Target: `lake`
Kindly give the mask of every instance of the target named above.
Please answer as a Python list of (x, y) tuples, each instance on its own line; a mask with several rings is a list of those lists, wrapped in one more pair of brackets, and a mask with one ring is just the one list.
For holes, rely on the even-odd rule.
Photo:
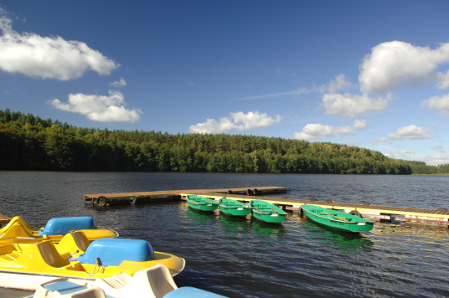
[[(292, 191), (278, 196), (292, 198), (328, 200), (351, 203), (367, 203), (378, 205), (438, 209), (449, 208), (449, 176), (333, 175), (285, 174), (238, 174), (194, 173), (42, 172), (0, 171), (0, 187), (1, 213), (11, 217), (20, 215), (32, 226), (42, 228), (51, 217), (74, 216), (93, 216), (98, 224), (112, 228), (120, 233), (120, 237), (146, 239), (156, 251), (168, 252), (186, 259), (186, 269), (174, 278), (178, 286), (192, 286), (231, 297), (449, 297), (449, 232), (447, 227), (416, 224), (397, 225), (376, 222), (373, 231), (360, 235), (350, 235), (326, 229), (300, 217), (297, 211), (289, 212), (287, 220), (279, 225), (263, 224), (249, 216), (243, 220), (233, 219), (219, 213), (205, 214), (190, 210), (184, 202), (174, 201), (118, 206), (95, 209), (83, 203), (82, 194), (187, 189), (281, 186), (290, 187)], [(31, 292), (0, 288), (0, 297), (20, 297), (31, 294)]]

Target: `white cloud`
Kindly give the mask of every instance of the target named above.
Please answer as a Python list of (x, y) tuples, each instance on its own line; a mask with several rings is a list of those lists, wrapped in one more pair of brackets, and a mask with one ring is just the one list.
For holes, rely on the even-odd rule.
[(440, 97), (438, 96), (431, 97), (431, 98), (427, 100), (422, 103), (422, 106), (427, 107), (431, 110), (438, 111), (446, 118), (449, 118), (449, 94)]
[(436, 165), (449, 164), (449, 155), (432, 155), (430, 156), (426, 156), (424, 159), (427, 165)]
[(377, 137), (375, 138), (371, 141), (372, 144), (376, 144), (378, 143), (387, 141), (387, 138), (385, 137), (380, 137), (382, 138)]
[(126, 81), (122, 78), (120, 78), (120, 80), (109, 84), (109, 85), (117, 88), (126, 86), (127, 85)]
[(410, 126), (403, 127), (398, 129), (397, 132), (389, 135), (388, 136), (389, 139), (405, 140), (406, 139), (429, 139), (433, 137), (429, 129), (422, 128), (415, 125), (408, 125)]
[(401, 150), (396, 153), (403, 155), (414, 154), (416, 153), (416, 152), (412, 150)]
[(366, 95), (355, 95), (347, 93), (343, 94), (336, 94), (330, 93), (324, 95), (322, 101), (327, 114), (338, 114), (353, 117), (357, 116), (371, 112), (376, 112), (384, 110), (387, 106), (391, 98), (389, 95), (385, 98), (374, 99), (370, 98)]
[(302, 140), (317, 140), (325, 137), (341, 135), (342, 134), (355, 134), (356, 132), (351, 127), (347, 126), (335, 127), (326, 125), (318, 124), (307, 124), (302, 130), (301, 132), (295, 132), (295, 139)]
[(441, 153), (445, 153), (445, 150), (444, 150), (442, 145), (436, 145), (431, 147), (433, 148), (431, 149), (439, 151)]
[(50, 104), (57, 109), (81, 114), (87, 116), (88, 119), (101, 122), (131, 122), (133, 123), (140, 120), (141, 111), (135, 108), (131, 110), (125, 108), (126, 104), (122, 93), (118, 91), (109, 90), (109, 96), (79, 94), (70, 94), (68, 98), (68, 103), (63, 103), (57, 99), (50, 100)]
[(449, 87), (449, 75), (434, 72), (440, 64), (449, 63), (449, 43), (441, 44), (439, 48), (433, 50), (428, 47), (422, 47), (416, 46), (400, 41), (392, 41), (379, 44), (373, 48), (371, 53), (365, 56), (360, 68), (359, 80), (361, 85), (361, 91), (365, 93), (370, 92), (383, 93), (403, 87), (416, 87), (431, 82), (438, 82), (440, 88)]
[(299, 95), (303, 93), (310, 92), (310, 90), (308, 90), (305, 88), (298, 88), (297, 90), (288, 92), (284, 92), (273, 94), (268, 94), (256, 96), (245, 97), (237, 99), (238, 100), (245, 100), (262, 99), (267, 98), (280, 97), (294, 95)]
[(367, 126), (367, 120), (360, 120), (356, 119), (353, 124), (353, 126), (355, 129), (362, 130), (366, 128)]
[(438, 74), (437, 79), (438, 77), (438, 82), (437, 87), (440, 89), (445, 89), (449, 87), (449, 70), (446, 74), (440, 73)]
[(274, 118), (270, 117), (265, 113), (260, 114), (257, 110), (253, 112), (249, 112), (245, 115), (243, 112), (231, 113), (231, 117), (224, 117), (217, 121), (213, 119), (207, 119), (206, 122), (192, 125), (188, 128), (191, 133), (222, 133), (232, 131), (238, 131), (261, 128), (273, 125), (276, 123), (281, 121), (281, 117), (278, 115)]
[(99, 52), (88, 47), (85, 43), (77, 41), (67, 41), (60, 37), (42, 37), (36, 34), (30, 33), (25, 33), (21, 34), (13, 30), (11, 24), (11, 20), (5, 16), (0, 16), (0, 29), (4, 32), (0, 38), (0, 69), (6, 72), (15, 73), (21, 73), (32, 78), (67, 80), (79, 78), (87, 71), (91, 70), (103, 75), (109, 75), (111, 71), (119, 66), (113, 61), (105, 57)]
[(353, 129), (361, 130), (365, 129), (367, 125), (367, 120), (355, 120), (352, 127), (348, 126), (343, 126), (337, 127), (319, 124), (308, 124), (303, 128), (301, 132), (295, 132), (295, 139), (304, 140), (317, 140), (322, 138), (331, 136), (344, 135), (354, 134), (358, 133)]
[(327, 92), (331, 93), (335, 93), (339, 90), (343, 89), (345, 87), (350, 85), (350, 82), (349, 82), (344, 74), (338, 74), (340, 75), (336, 75), (335, 80), (331, 80), (331, 81), (328, 85), (324, 85), (320, 87), (320, 91), (323, 93)]

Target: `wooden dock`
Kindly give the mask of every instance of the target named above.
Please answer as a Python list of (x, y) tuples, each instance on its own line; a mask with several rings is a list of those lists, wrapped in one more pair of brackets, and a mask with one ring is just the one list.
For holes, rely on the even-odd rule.
[(160, 191), (142, 192), (116, 193), (94, 194), (89, 194), (83, 195), (84, 203), (86, 204), (90, 204), (101, 207), (108, 205), (129, 203), (133, 204), (143, 202), (153, 201), (156, 199), (181, 199), (188, 194), (213, 194), (217, 197), (223, 197), (223, 195), (241, 195), (241, 194), (250, 196), (259, 195), (263, 195), (281, 193), (285, 193), (291, 189), (287, 187), (267, 186), (263, 187), (234, 188), (218, 189), (205, 189), (183, 190)]
[(140, 192), (118, 193), (92, 194), (83, 195), (84, 203), (88, 205), (103, 207), (107, 205), (120, 204), (132, 204), (170, 199), (173, 200), (186, 200), (186, 195), (197, 194), (214, 199), (229, 198), (244, 202), (248, 202), (255, 199), (267, 201), (278, 206), (284, 210), (297, 211), (301, 212), (301, 206), (305, 204), (311, 204), (330, 209), (340, 210), (348, 213), (359, 214), (365, 218), (382, 222), (399, 223), (416, 223), (436, 225), (444, 225), (449, 226), (449, 210), (441, 210), (414, 208), (379, 206), (367, 204), (352, 204), (335, 202), (331, 200), (325, 201), (309, 200), (273, 197), (268, 197), (265, 195), (286, 193), (291, 189), (287, 187), (269, 186), (262, 187), (235, 188), (217, 189), (205, 189), (183, 190)]
[(0, 227), (5, 224), (6, 224), (11, 220), (9, 219), (12, 219), (7, 216), (2, 214), (0, 214)]

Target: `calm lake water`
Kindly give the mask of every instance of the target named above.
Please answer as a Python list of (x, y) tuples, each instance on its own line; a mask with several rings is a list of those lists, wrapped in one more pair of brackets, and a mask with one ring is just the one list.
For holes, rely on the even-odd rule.
[[(205, 214), (190, 210), (184, 202), (165, 202), (94, 209), (83, 204), (82, 195), (92, 193), (186, 189), (279, 186), (291, 187), (291, 191), (280, 197), (327, 200), (352, 203), (368, 203), (379, 205), (438, 209), (449, 208), (449, 176), (317, 175), (271, 174), (149, 173), (108, 173), (20, 172), (0, 171), (0, 213), (12, 217), (20, 214), (33, 226), (42, 227), (51, 217), (72, 216), (93, 216), (99, 225), (110, 227), (118, 231), (121, 237), (145, 239), (157, 250), (174, 254), (186, 259), (186, 269), (174, 279), (179, 286), (193, 286), (230, 297), (449, 297), (449, 233), (448, 228), (415, 224), (399, 226), (377, 222), (372, 232), (354, 236), (327, 230), (299, 217), (297, 212), (290, 212), (286, 221), (280, 225), (267, 225), (248, 217), (243, 220), (233, 219), (219, 213)], [(0, 297), (21, 297), (32, 293), (9, 289), (0, 289)]]

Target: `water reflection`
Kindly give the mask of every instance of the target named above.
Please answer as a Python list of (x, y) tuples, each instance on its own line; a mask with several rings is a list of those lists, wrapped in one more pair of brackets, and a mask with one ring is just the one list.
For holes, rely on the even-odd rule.
[(187, 211), (188, 216), (193, 219), (194, 219), (198, 222), (213, 221), (215, 221), (217, 217), (217, 213), (216, 215), (215, 212), (207, 212), (194, 209), (190, 208), (188, 208)]
[(325, 226), (318, 225), (313, 222), (304, 219), (302, 223), (307, 229), (307, 235), (320, 241), (325, 242), (338, 247), (356, 249), (367, 249), (373, 247), (373, 242), (363, 234), (355, 233), (348, 233), (325, 227)]
[(267, 223), (257, 220), (253, 220), (252, 223), (252, 230), (256, 233), (262, 236), (270, 236), (274, 235), (278, 236), (285, 235), (286, 233), (284, 226), (281, 224), (271, 224)]
[(251, 230), (251, 226), (250, 222), (246, 216), (244, 217), (240, 217), (230, 216), (222, 213), (221, 215), (220, 213), (219, 221), (224, 230), (231, 231), (249, 231)]

